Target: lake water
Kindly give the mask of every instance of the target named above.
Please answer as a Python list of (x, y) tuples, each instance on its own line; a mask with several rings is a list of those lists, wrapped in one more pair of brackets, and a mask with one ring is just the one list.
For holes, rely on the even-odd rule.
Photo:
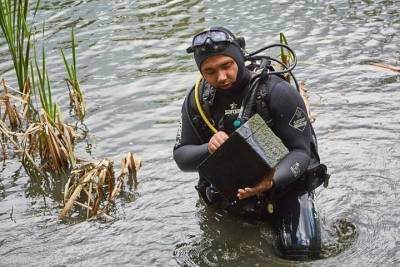
[[(285, 33), (291, 46), (297, 53), (299, 62), (294, 75), (305, 82), (310, 92), (311, 109), (316, 118), (314, 125), (319, 141), (320, 156), (332, 175), (329, 187), (317, 189), (317, 203), (322, 223), (324, 258), (305, 264), (313, 266), (400, 266), (400, 221), (399, 188), (400, 166), (400, 74), (371, 65), (375, 62), (400, 66), (400, 0), (370, 1), (366, 0), (332, 1), (307, 0), (299, 1), (226, 0), (208, 1), (189, 0), (85, 1), (59, 1), (43, 0), (36, 19), (39, 31), (45, 19), (45, 37), (49, 75), (66, 121), (74, 122), (69, 113), (67, 90), (63, 81), (65, 74), (59, 48), (69, 46), (71, 25), (76, 27), (79, 76), (87, 99), (88, 112), (85, 124), (89, 131), (88, 137), (77, 145), (77, 154), (86, 159), (113, 159), (117, 166), (123, 155), (130, 151), (140, 156), (144, 164), (139, 174), (140, 187), (130, 196), (119, 200), (113, 222), (87, 221), (65, 223), (58, 219), (60, 204), (54, 190), (40, 195), (16, 159), (8, 159), (0, 172), (0, 266), (71, 266), (75, 265), (164, 266), (284, 266), (299, 264), (279, 259), (273, 252), (273, 232), (269, 226), (260, 221), (243, 221), (206, 208), (199, 202), (194, 187), (198, 176), (194, 173), (183, 173), (176, 166), (172, 154), (181, 106), (186, 90), (192, 86), (197, 75), (194, 61), (185, 51), (195, 33), (214, 25), (224, 25), (247, 39), (247, 51), (253, 51), (265, 45), (278, 42), (280, 31)], [(7, 48), (1, 35), (0, 42), (0, 75), (12, 84), (14, 80)]]

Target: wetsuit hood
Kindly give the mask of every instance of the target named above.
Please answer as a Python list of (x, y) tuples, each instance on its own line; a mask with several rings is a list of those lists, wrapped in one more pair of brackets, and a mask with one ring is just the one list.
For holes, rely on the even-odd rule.
[(243, 86), (244, 80), (246, 77), (246, 70), (244, 60), (244, 55), (239, 43), (238, 42), (232, 32), (227, 29), (223, 27), (211, 27), (210, 30), (218, 31), (222, 31), (230, 35), (234, 39), (225, 49), (216, 51), (208, 50), (204, 52), (196, 52), (195, 50), (194, 57), (195, 61), (200, 72), (201, 72), (201, 64), (208, 58), (212, 56), (219, 55), (223, 55), (231, 57), (236, 63), (238, 67), (238, 71), (236, 81), (229, 90), (225, 90), (228, 91), (226, 92), (239, 90)]

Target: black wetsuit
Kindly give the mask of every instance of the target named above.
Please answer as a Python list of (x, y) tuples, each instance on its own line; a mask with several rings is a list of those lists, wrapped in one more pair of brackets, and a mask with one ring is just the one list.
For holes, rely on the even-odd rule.
[[(290, 187), (297, 180), (301, 178), (303, 174), (310, 166), (319, 164), (316, 139), (302, 98), (296, 89), (287, 82), (276, 75), (269, 75), (273, 85), (270, 89), (270, 94), (263, 101), (267, 104), (272, 121), (271, 128), (289, 150), (289, 154), (277, 165), (273, 179), (275, 189)], [(320, 245), (319, 227), (313, 203), (313, 194), (302, 192), (299, 194), (290, 194), (277, 202), (277, 213), (280, 243), (284, 254), (291, 254), (293, 258), (306, 256), (314, 256), (318, 253)], [(207, 147), (209, 141), (213, 134), (203, 123), (195, 104), (193, 87), (188, 93), (182, 108), (182, 117), (173, 154), (176, 162), (180, 169), (184, 171), (197, 171), (198, 166), (209, 154)], [(210, 94), (210, 90), (205, 90), (207, 85), (202, 87), (201, 98), (203, 102), (203, 107), (216, 128), (229, 134), (234, 131), (233, 122), (237, 117), (243, 100), (249, 89), (250, 71), (246, 70), (245, 77), (242, 82), (240, 90), (229, 91), (211, 90), (215, 97), (203, 94)], [(199, 185), (208, 186), (207, 182), (200, 178)], [(211, 103), (207, 103), (207, 99), (212, 99)], [(255, 107), (254, 112), (261, 113)], [(299, 220), (306, 220), (305, 224)], [(302, 224), (304, 229), (300, 229)]]

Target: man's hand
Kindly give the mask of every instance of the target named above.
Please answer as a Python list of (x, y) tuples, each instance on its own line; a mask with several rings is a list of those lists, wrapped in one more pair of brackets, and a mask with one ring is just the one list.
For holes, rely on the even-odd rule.
[(238, 189), (237, 197), (240, 199), (248, 198), (249, 197), (259, 194), (268, 190), (273, 186), (273, 180), (272, 180), (275, 170), (276, 169), (271, 169), (262, 179), (255, 187), (247, 187), (243, 189)]
[(222, 131), (219, 131), (213, 135), (208, 143), (208, 150), (210, 154), (212, 154), (226, 141), (229, 137), (226, 133)]

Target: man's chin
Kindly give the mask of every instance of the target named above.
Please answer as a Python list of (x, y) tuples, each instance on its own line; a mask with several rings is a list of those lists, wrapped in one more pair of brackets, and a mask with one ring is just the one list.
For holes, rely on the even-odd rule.
[(221, 90), (230, 90), (231, 89), (233, 84), (231, 83), (229, 84), (216, 87)]

